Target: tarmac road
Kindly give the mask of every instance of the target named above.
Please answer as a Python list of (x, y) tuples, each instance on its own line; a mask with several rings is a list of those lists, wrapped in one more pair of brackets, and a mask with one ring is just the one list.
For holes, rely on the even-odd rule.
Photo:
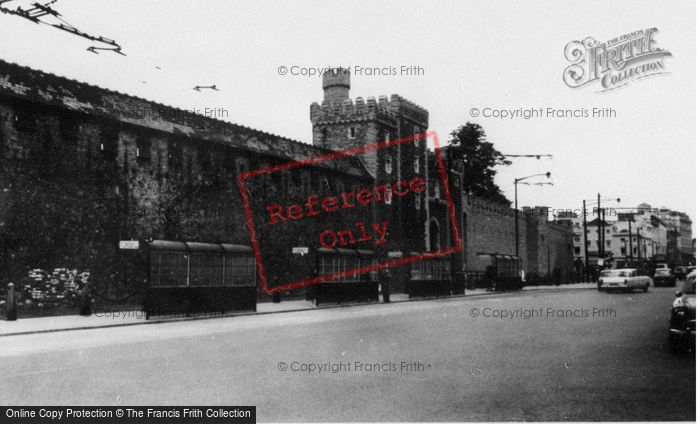
[(378, 304), (345, 308), (4, 337), (0, 338), (0, 405), (257, 405), (258, 421), (351, 421), (672, 420), (695, 420), (695, 354), (671, 354), (667, 342), (668, 321), (674, 288), (651, 288), (649, 293), (610, 294), (589, 290), (556, 290), (392, 304)]

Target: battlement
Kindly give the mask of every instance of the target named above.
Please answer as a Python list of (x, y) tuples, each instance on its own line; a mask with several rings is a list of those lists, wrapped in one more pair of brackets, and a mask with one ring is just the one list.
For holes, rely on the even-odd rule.
[(396, 115), (403, 116), (410, 119), (428, 128), (429, 116), (429, 112), (424, 108), (396, 94), (392, 94), (390, 104), (390, 108)]
[(388, 99), (386, 96), (379, 96), (378, 99), (374, 97), (368, 97), (366, 100), (361, 97), (356, 98), (354, 103), (352, 99), (347, 99), (342, 102), (335, 102), (323, 101), (320, 105), (316, 102), (312, 103), (310, 107), (310, 116), (313, 123), (328, 121), (338, 122), (339, 121), (382, 120), (389, 120), (394, 121), (396, 116)]
[(354, 121), (383, 120), (391, 125), (396, 122), (397, 118), (407, 119), (425, 128), (428, 128), (428, 110), (396, 94), (392, 94), (390, 100), (384, 95), (380, 95), (376, 100), (373, 96), (366, 99), (359, 97), (354, 101), (349, 97), (350, 83), (350, 72), (346, 69), (339, 67), (326, 69), (322, 77), (322, 85), (324, 93), (324, 98), (320, 106), (316, 101), (310, 105), (310, 118), (313, 123)]
[(310, 105), (310, 120), (315, 123), (333, 121), (353, 121), (383, 119), (395, 120), (399, 116), (409, 119), (424, 127), (428, 127), (429, 117), (429, 112), (424, 108), (394, 93), (390, 98), (382, 94), (376, 98), (372, 96), (366, 99), (359, 97), (354, 100), (346, 99), (341, 102), (324, 100), (320, 105), (316, 101)]

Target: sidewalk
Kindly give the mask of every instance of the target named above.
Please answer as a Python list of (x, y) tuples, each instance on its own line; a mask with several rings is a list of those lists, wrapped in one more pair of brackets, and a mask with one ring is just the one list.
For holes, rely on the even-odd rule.
[[(15, 321), (0, 320), (0, 337), (5, 336), (20, 335), (75, 330), (102, 328), (184, 321), (232, 316), (270, 314), (277, 313), (369, 305), (374, 303), (360, 303), (322, 304), (315, 307), (312, 302), (304, 300), (291, 300), (278, 303), (266, 302), (258, 303), (256, 312), (248, 311), (224, 314), (194, 314), (190, 316), (160, 316), (146, 320), (144, 312), (135, 310), (125, 311), (118, 311), (98, 312), (88, 316), (70, 315), (19, 319)], [(523, 291), (589, 289), (596, 289), (596, 283), (578, 283), (558, 286), (524, 286)], [(391, 296), (392, 303), (399, 303), (413, 301), (462, 298), (462, 296), (415, 298), (410, 300), (407, 294), (394, 292)], [(465, 290), (464, 297), (492, 295), (518, 292), (496, 292), (483, 289)]]
[(523, 291), (542, 290), (558, 290), (581, 289), (597, 289), (597, 284), (593, 282), (588, 283), (584, 282), (579, 282), (581, 283), (564, 284), (557, 286), (544, 285), (540, 286), (527, 286), (523, 288)]

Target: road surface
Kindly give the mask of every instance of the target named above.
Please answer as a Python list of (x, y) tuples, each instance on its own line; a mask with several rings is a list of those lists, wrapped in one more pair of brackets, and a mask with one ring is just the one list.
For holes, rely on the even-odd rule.
[(362, 306), (257, 316), (251, 316), (5, 337), (0, 338), (0, 405), (257, 405), (258, 421), (352, 421), (695, 420), (695, 359), (693, 354), (671, 354), (667, 344), (667, 327), (674, 288), (652, 288), (649, 293), (608, 294), (590, 290), (535, 291), (477, 297)]

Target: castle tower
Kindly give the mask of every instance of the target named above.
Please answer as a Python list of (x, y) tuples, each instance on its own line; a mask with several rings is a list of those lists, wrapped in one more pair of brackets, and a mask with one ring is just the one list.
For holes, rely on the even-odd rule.
[[(310, 115), (313, 131), (313, 144), (319, 147), (337, 151), (345, 150), (425, 133), (428, 127), (428, 112), (423, 108), (395, 94), (390, 99), (385, 96), (350, 99), (350, 74), (348, 70), (330, 69), (321, 77), (324, 96), (321, 105), (315, 102), (310, 105)], [(402, 143), (391, 147), (368, 151), (358, 155), (364, 166), (375, 179), (377, 184), (394, 183), (400, 180), (421, 176), (428, 182), (428, 152), (425, 138), (412, 142)], [(388, 206), (388, 219), (396, 225), (389, 250), (401, 250), (404, 254), (426, 251), (429, 237), (429, 201), (427, 191), (419, 194), (397, 198)], [(425, 231), (415, 231), (423, 227)]]

